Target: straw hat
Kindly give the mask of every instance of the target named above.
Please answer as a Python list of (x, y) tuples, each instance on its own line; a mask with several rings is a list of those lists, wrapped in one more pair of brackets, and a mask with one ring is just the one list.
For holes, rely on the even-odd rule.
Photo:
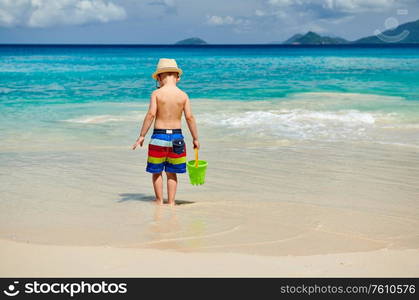
[(180, 68), (178, 68), (177, 64), (175, 59), (161, 58), (158, 63), (156, 70), (152, 75), (152, 79), (153, 77), (156, 81), (157, 79), (157, 75), (162, 73), (169, 72), (176, 72), (181, 76), (183, 72), (182, 71)]

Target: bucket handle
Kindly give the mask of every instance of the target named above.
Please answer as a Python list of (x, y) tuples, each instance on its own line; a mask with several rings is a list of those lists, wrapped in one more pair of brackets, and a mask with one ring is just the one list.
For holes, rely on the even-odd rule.
[(194, 148), (195, 152), (195, 168), (198, 168), (198, 148), (196, 148), (198, 147)]

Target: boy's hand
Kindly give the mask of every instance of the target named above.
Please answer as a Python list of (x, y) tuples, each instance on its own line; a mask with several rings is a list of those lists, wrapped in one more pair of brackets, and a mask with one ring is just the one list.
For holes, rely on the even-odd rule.
[(198, 140), (193, 140), (193, 148), (195, 148), (199, 149), (200, 147), (200, 145)]
[(132, 150), (135, 150), (139, 144), (142, 148), (144, 141), (145, 138), (142, 136), (140, 136), (137, 140), (132, 147)]

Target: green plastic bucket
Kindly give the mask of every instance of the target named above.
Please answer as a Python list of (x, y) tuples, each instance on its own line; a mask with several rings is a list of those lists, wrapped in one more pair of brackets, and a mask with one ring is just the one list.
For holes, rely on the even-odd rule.
[[(201, 185), (205, 183), (205, 177), (206, 171), (208, 164), (206, 161), (202, 160), (192, 160), (187, 162), (187, 168), (189, 176), (190, 182), (193, 185)], [(197, 158), (198, 157), (197, 153), (197, 149), (195, 152), (195, 157)], [(196, 161), (198, 161), (198, 163), (196, 166)]]

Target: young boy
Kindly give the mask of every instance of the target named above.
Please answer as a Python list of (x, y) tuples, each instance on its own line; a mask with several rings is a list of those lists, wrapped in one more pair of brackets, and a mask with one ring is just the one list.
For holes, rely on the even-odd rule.
[(177, 173), (186, 173), (186, 150), (181, 129), (181, 118), (183, 112), (193, 139), (193, 147), (199, 149), (199, 145), (197, 128), (194, 116), (192, 115), (190, 102), (187, 94), (177, 87), (176, 84), (180, 79), (182, 72), (174, 59), (161, 58), (158, 63), (157, 68), (152, 77), (159, 82), (159, 88), (152, 93), (148, 111), (144, 119), (140, 134), (132, 148), (134, 151), (138, 145), (143, 146), (145, 136), (154, 120), (154, 130), (148, 148), (148, 158), (146, 171), (152, 173), (152, 180), (157, 204), (163, 204), (163, 185), (162, 172), (165, 171), (167, 176), (167, 182), (168, 202), (171, 206), (175, 204), (175, 196), (177, 188)]

